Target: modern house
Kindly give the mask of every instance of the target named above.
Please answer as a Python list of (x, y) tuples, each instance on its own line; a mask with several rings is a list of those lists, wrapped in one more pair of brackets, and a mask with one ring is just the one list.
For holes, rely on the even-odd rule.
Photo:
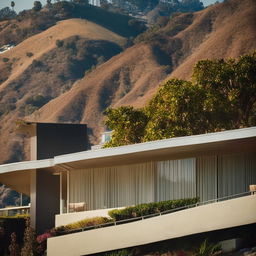
[[(34, 226), (39, 233), (53, 226), (54, 218), (56, 226), (63, 225), (92, 216), (107, 216), (108, 209), (151, 202), (193, 197), (200, 197), (201, 202), (209, 201), (212, 203), (185, 210), (135, 222), (56, 237), (48, 239), (48, 255), (86, 255), (144, 244), (200, 233), (256, 223), (256, 194), (247, 194), (250, 185), (256, 184), (256, 127), (198, 135), (174, 138), (106, 149), (88, 150), (88, 141), (84, 140), (84, 149), (66, 153), (59, 152), (36, 160), (3, 165), (0, 166), (0, 181), (14, 189), (31, 195), (31, 207), (30, 211)], [(24, 127), (30, 131), (32, 144), (41, 141), (39, 133), (35, 132), (37, 128), (43, 133), (44, 124), (27, 123)], [(75, 203), (84, 203), (85, 208), (83, 212), (69, 212), (70, 206)], [(48, 141), (44, 139), (42, 143), (37, 144), (37, 152), (41, 144), (45, 149)], [(55, 147), (61, 141), (56, 142), (49, 147)], [(73, 135), (79, 134), (70, 132)]]

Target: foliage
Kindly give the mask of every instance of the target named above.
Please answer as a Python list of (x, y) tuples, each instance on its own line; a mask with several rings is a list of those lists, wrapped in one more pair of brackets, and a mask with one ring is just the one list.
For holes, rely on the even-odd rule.
[(26, 104), (29, 104), (38, 108), (46, 104), (51, 98), (47, 96), (44, 96), (40, 94), (37, 95), (33, 96), (32, 96), (26, 99)]
[[(20, 201), (21, 199), (20, 194), (17, 192), (12, 190), (4, 185), (1, 185), (0, 183), (0, 207), (3, 208), (9, 206), (20, 206), (21, 204), (22, 203), (22, 205), (26, 205), (29, 203), (29, 199), (27, 196), (23, 195), (22, 200), (22, 202)], [(0, 106), (0, 113), (1, 111), (1, 104)]]
[(144, 135), (145, 126), (147, 122), (147, 118), (145, 114), (141, 111), (137, 110), (130, 106), (126, 107), (122, 107), (115, 109), (108, 108), (105, 112), (108, 117), (108, 119), (106, 122), (107, 127), (113, 130), (113, 139), (105, 144), (105, 147), (117, 146), (131, 144), (140, 142)]
[(28, 57), (32, 57), (34, 54), (31, 52), (27, 52), (26, 55)]
[(17, 14), (16, 13), (15, 11), (10, 9), (9, 7), (5, 7), (5, 8), (0, 9), (0, 20), (5, 20), (15, 18)]
[(35, 232), (31, 226), (30, 225), (30, 220), (31, 219), (27, 218), (26, 223), (26, 228), (24, 234), (24, 243), (21, 252), (21, 256), (32, 256), (34, 255), (35, 247)]
[(134, 255), (129, 251), (131, 250), (125, 249), (121, 249), (123, 250), (119, 250), (111, 252), (104, 253), (104, 256), (127, 256)]
[(170, 137), (189, 135), (200, 133), (203, 133), (205, 129), (205, 117), (202, 113), (203, 105), (205, 94), (203, 90), (190, 82), (176, 79), (168, 80), (162, 87), (161, 86), (158, 92), (149, 103), (145, 110), (149, 120), (145, 129), (145, 135), (142, 141), (149, 141), (163, 139)]
[(14, 8), (15, 4), (15, 2), (13, 1), (11, 1), (11, 5), (12, 9)]
[(113, 221), (112, 219), (104, 217), (92, 217), (94, 218), (89, 218), (79, 221), (63, 226), (62, 226), (55, 228), (55, 231), (57, 235), (63, 233), (73, 230), (77, 229), (81, 229), (83, 228), (95, 226), (111, 222)]
[[(20, 216), (13, 216), (7, 217), (1, 216), (0, 221), (0, 255), (7, 255), (6, 253), (10, 251), (10, 249), (14, 251), (13, 252), (14, 254), (15, 248), (18, 249), (17, 245), (21, 245), (23, 241), (23, 236), (25, 228), (25, 218), (19, 215)], [(12, 248), (8, 248), (11, 244)], [(15, 232), (15, 236), (14, 238), (14, 234)]]
[(62, 235), (63, 235), (71, 231), (73, 231), (77, 229), (83, 229), (81, 228), (91, 227), (111, 222), (113, 221), (112, 219), (103, 217), (93, 217), (95, 218), (90, 218), (75, 222), (64, 226), (60, 226), (47, 231), (46, 232), (42, 234), (37, 236), (35, 245), (34, 250), (38, 255), (45, 255), (45, 253), (47, 249), (47, 239), (51, 237)]
[(158, 3), (158, 0), (129, 0), (126, 2), (129, 2), (138, 8), (138, 9), (143, 10), (147, 7), (150, 6), (151, 8), (155, 7)]
[(214, 244), (208, 243), (207, 238), (200, 246), (196, 252), (196, 256), (209, 256), (213, 255), (213, 254), (221, 249), (221, 246), (218, 244)]
[(47, 239), (56, 235), (55, 232), (54, 228), (53, 230), (49, 231), (47, 231), (44, 233), (38, 236), (37, 236), (36, 240), (37, 244), (36, 251), (39, 255), (45, 255), (45, 251), (47, 250)]
[(226, 129), (233, 129), (252, 126), (256, 124), (256, 51), (251, 54), (245, 55), (237, 59), (219, 60), (203, 60), (198, 62), (195, 67), (192, 78), (192, 82), (176, 79), (172, 79), (167, 81), (161, 86), (156, 94), (144, 108), (140, 109), (135, 109), (131, 107), (121, 107), (114, 109), (109, 109), (105, 112), (107, 117), (106, 123), (109, 128), (113, 130), (111, 141), (105, 144), (105, 147), (111, 147), (174, 137), (220, 131)]
[(188, 27), (192, 22), (194, 17), (193, 13), (180, 13), (175, 12), (170, 15), (166, 16), (158, 16), (154, 22), (154, 26), (151, 27), (144, 32), (140, 34), (136, 37), (134, 41), (135, 43), (146, 42), (152, 42), (156, 43), (160, 42), (159, 45), (162, 45), (161, 41), (164, 40), (171, 40), (171, 38)]
[(34, 1), (34, 5), (33, 10), (37, 12), (41, 10), (42, 9), (42, 5), (40, 1)]
[(111, 210), (108, 212), (109, 216), (115, 220), (116, 221), (134, 218), (144, 216), (161, 212), (165, 211), (179, 208), (184, 206), (196, 204), (198, 201), (199, 203), (199, 198), (188, 198), (186, 199), (172, 200), (166, 201), (156, 202), (144, 204), (140, 204), (135, 206), (127, 207), (123, 209), (117, 209)]
[(11, 235), (11, 242), (9, 246), (9, 248), (10, 256), (18, 256), (19, 254), (19, 246), (16, 241), (16, 234), (13, 232)]
[(236, 128), (254, 125), (255, 123), (252, 119), (255, 114), (254, 110), (256, 99), (256, 51), (251, 54), (245, 55), (237, 59), (232, 59), (225, 60), (221, 59), (217, 60), (202, 60), (197, 63), (194, 69), (193, 78), (195, 83), (207, 90), (208, 97), (206, 102), (207, 106), (213, 113), (214, 122), (213, 125), (218, 128)]
[(10, 59), (5, 57), (3, 58), (2, 59), (3, 62), (8, 62), (9, 60)]
[(6, 220), (7, 219), (25, 219), (29, 218), (29, 214), (17, 214), (13, 216), (0, 216), (0, 219)]

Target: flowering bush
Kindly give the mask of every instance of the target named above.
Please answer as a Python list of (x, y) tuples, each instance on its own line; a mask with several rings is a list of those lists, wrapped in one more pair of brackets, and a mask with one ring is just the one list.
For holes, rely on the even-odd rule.
[(46, 253), (47, 245), (47, 239), (51, 237), (55, 236), (55, 230), (53, 229), (54, 230), (47, 231), (44, 233), (38, 236), (37, 236), (36, 240), (37, 242), (37, 246), (36, 250), (39, 255), (44, 255), (45, 251)]

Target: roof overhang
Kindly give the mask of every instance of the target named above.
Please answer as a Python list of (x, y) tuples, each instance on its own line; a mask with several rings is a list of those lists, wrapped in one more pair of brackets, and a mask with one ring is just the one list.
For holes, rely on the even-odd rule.
[(27, 161), (15, 163), (0, 165), (0, 182), (13, 189), (24, 194), (29, 195), (30, 193), (31, 171), (33, 170), (40, 169), (44, 169), (51, 170), (52, 167), (53, 169), (54, 163), (54, 159), (48, 159), (44, 160)]
[(86, 151), (58, 156), (51, 159), (22, 162), (0, 165), (0, 182), (5, 184), (18, 191), (28, 191), (26, 184), (30, 184), (30, 170), (43, 169), (52, 171), (69, 170), (88, 168), (123, 165), (151, 161), (156, 161), (168, 159), (179, 159), (191, 157), (195, 157), (200, 155), (224, 153), (239, 152), (256, 152), (256, 126), (250, 128), (246, 128), (206, 134), (181, 137), (162, 140), (136, 144), (112, 148)]
[(240, 152), (252, 151), (256, 152), (256, 127), (248, 128), (206, 134), (181, 137), (162, 140), (136, 144), (112, 148), (101, 149), (90, 151), (78, 152), (78, 153), (56, 156), (54, 160), (55, 165), (62, 166), (71, 169), (76, 169), (107, 166), (120, 165), (150, 161), (156, 161), (168, 159), (179, 159), (201, 155), (217, 153)]

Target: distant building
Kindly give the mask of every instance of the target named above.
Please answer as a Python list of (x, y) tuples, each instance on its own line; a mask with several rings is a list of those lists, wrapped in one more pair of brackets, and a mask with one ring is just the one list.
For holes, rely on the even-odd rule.
[(101, 2), (100, 0), (89, 0), (89, 4), (91, 5), (100, 7), (101, 5), (100, 1)]

